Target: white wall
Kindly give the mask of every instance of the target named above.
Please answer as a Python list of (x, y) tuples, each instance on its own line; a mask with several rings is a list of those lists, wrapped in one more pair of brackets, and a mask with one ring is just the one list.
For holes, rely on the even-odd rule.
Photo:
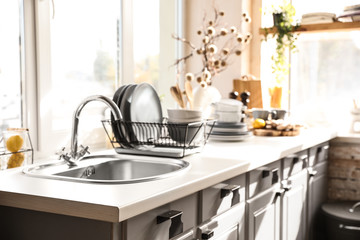
[[(248, 32), (248, 29), (246, 29), (240, 24), (243, 11), (249, 12), (249, 1), (245, 0), (219, 0), (215, 1), (211, 0), (184, 0), (185, 2), (185, 38), (189, 40), (198, 47), (202, 41), (201, 36), (197, 35), (197, 31), (202, 29), (204, 16), (205, 12), (208, 20), (213, 19), (214, 13), (214, 5), (218, 10), (226, 12), (222, 22), (227, 23), (227, 26), (235, 25), (238, 29), (243, 27), (243, 33)], [(214, 77), (213, 85), (221, 92), (223, 98), (228, 98), (228, 94), (233, 90), (233, 79), (239, 78), (245, 74), (250, 74), (249, 70), (250, 56), (250, 47), (248, 46), (245, 51), (243, 51), (241, 58), (235, 57), (231, 60), (232, 64), (228, 68), (228, 69)], [(186, 65), (187, 71), (194, 72), (199, 72), (202, 67), (201, 57), (194, 57), (189, 60)], [(198, 85), (197, 83), (193, 83), (194, 87)], [(185, 54), (189, 52), (185, 50)]]

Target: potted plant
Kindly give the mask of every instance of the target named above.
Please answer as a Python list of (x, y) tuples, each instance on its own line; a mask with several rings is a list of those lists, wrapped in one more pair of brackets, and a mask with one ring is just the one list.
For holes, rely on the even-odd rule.
[[(276, 8), (273, 7), (273, 12), (274, 26), (270, 28), (272, 37), (276, 39), (276, 50), (272, 58), (273, 63), (272, 66), (272, 72), (275, 77), (275, 86), (269, 89), (271, 99), (270, 107), (277, 108), (281, 107), (282, 92), (282, 88), (284, 83), (287, 79), (289, 72), (290, 66), (288, 56), (288, 51), (292, 52), (296, 50), (296, 46), (295, 43), (299, 34), (293, 32), (298, 29), (300, 25), (298, 23), (294, 23), (295, 9), (291, 3), (284, 1), (284, 4)], [(268, 29), (265, 29), (265, 40), (267, 40), (270, 34)]]

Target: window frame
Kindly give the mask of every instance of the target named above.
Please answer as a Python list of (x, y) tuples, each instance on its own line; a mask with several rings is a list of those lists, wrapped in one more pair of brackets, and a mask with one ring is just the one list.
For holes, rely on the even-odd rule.
[[(22, 39), (24, 39), (22, 46), (22, 72), (23, 76), (21, 80), (22, 92), (22, 120), (23, 126), (30, 129), (30, 134), (35, 152), (35, 158), (40, 158), (54, 154), (53, 150), (47, 150), (49, 145), (55, 146), (58, 148), (62, 147), (57, 137), (47, 131), (51, 126), (51, 116), (44, 111), (40, 105), (51, 87), (51, 53), (50, 32), (51, 10), (54, 6), (56, 11), (56, 1), (52, 0), (18, 0), (22, 1), (23, 5), (21, 10), (23, 14), (22, 29)], [(116, 88), (124, 84), (134, 83), (134, 78), (133, 47), (132, 0), (119, 0), (121, 19), (119, 27), (119, 59), (118, 71), (119, 75), (115, 85)], [(178, 20), (182, 13), (183, 0), (176, 0), (174, 3), (177, 8), (176, 17), (176, 31), (182, 31), (182, 25)], [(70, 139), (70, 134), (58, 131), (57, 135), (65, 136)], [(71, 119), (69, 119), (69, 124), (71, 123)]]

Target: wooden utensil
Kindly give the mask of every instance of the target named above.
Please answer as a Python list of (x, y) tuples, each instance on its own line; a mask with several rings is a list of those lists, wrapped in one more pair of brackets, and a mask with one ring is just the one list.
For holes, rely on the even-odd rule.
[(190, 106), (190, 109), (193, 109), (193, 91), (192, 86), (190, 82), (191, 81), (186, 81), (185, 84), (185, 90), (186, 96)]
[(181, 92), (178, 87), (179, 86), (172, 86), (170, 89), (170, 91), (172, 95), (175, 100), (179, 105), (181, 108), (185, 108), (185, 104), (183, 99), (182, 96)]

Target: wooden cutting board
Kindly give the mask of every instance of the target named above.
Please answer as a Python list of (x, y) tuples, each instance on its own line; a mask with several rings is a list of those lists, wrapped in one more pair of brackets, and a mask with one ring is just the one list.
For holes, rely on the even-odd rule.
[(280, 136), (296, 136), (300, 134), (300, 130), (284, 131), (268, 129), (254, 129), (253, 132), (254, 135), (257, 136), (269, 136), (273, 137)]

